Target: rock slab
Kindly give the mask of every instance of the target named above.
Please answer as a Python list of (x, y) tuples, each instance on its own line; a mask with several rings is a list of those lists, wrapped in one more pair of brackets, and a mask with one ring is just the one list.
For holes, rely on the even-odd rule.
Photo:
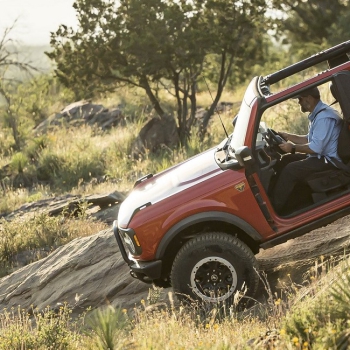
[(129, 274), (127, 266), (121, 256), (112, 230), (104, 230), (93, 236), (77, 239), (57, 249), (47, 257), (22, 268), (0, 280), (0, 311), (18, 306), (29, 311), (33, 308), (43, 309), (48, 306), (54, 308), (59, 303), (68, 303), (76, 315), (90, 306), (94, 308), (101, 305), (110, 304), (127, 308), (131, 308), (147, 295), (149, 286), (132, 278)]
[[(71, 307), (75, 315), (79, 314), (88, 307), (96, 308), (106, 303), (128, 309), (140, 304), (140, 300), (147, 297), (150, 286), (132, 278), (118, 248), (112, 229), (108, 229), (89, 237), (76, 239), (52, 252), (49, 256), (20, 269), (10, 275), (0, 279), (0, 312), (5, 308), (17, 307), (19, 305), (24, 309), (54, 307), (59, 303), (67, 302)], [(269, 283), (273, 287), (279, 283), (289, 275), (292, 280), (302, 281), (304, 273), (313, 266), (320, 255), (342, 255), (350, 244), (350, 216), (346, 216), (325, 227), (310, 232), (301, 237), (289, 241), (276, 247), (261, 251), (257, 256), (261, 270), (266, 273)], [(262, 287), (260, 291), (261, 296), (265, 292)]]

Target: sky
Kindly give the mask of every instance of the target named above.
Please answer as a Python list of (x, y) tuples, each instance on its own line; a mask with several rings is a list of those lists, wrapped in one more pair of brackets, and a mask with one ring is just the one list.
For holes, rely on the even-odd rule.
[(50, 37), (50, 32), (57, 30), (60, 24), (75, 27), (77, 22), (75, 11), (72, 6), (75, 0), (0, 0), (0, 39), (6, 28), (10, 28), (17, 19), (14, 29), (11, 31), (10, 38), (25, 44), (32, 45), (49, 45)]

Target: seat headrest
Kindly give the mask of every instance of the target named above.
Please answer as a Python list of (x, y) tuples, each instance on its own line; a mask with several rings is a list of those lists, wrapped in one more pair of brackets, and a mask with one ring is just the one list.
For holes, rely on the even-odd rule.
[(336, 88), (333, 83), (330, 83), (329, 88), (331, 92), (331, 93), (336, 101), (339, 101), (338, 96), (337, 98), (337, 93)]

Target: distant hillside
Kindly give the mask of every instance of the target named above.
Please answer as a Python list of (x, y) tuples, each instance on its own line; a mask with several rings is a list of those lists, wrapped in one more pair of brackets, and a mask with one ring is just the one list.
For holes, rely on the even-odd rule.
[[(45, 51), (50, 51), (50, 46), (48, 45), (35, 46), (21, 45), (15, 45), (11, 46), (7, 46), (8, 51), (13, 52), (15, 56), (10, 58), (17, 60), (16, 61), (29, 64), (36, 68), (38, 71), (32, 73), (35, 75), (46, 74), (53, 70), (53, 65), (50, 59), (45, 55)], [(6, 77), (24, 81), (27, 79), (31, 79), (31, 76), (22, 72), (16, 68), (9, 68), (6, 73)], [(0, 106), (3, 106), (4, 102), (4, 98), (0, 94)]]
[[(16, 59), (16, 61), (30, 64), (39, 71), (33, 74), (44, 74), (52, 71), (53, 67), (51, 60), (45, 55), (45, 51), (50, 51), (50, 46), (46, 45), (39, 46), (17, 45), (7, 46), (7, 50), (13, 53), (12, 59)], [(26, 74), (24, 74), (17, 69), (16, 68), (12, 68), (6, 73), (7, 77), (16, 78), (22, 80), (24, 80), (28, 78)]]
[(42, 72), (46, 73), (52, 70), (52, 63), (50, 59), (46, 56), (44, 52), (46, 51), (50, 51), (51, 50), (50, 46), (46, 45), (42, 45), (44, 46), (23, 46), (19, 47), (20, 53), (21, 51), (21, 56), (19, 56), (27, 61), (25, 62), (30, 62), (34, 66)]

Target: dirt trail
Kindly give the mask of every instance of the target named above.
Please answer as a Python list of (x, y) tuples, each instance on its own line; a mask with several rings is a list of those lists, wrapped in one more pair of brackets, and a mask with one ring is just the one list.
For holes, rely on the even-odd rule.
[(257, 257), (261, 269), (267, 273), (269, 283), (272, 288), (278, 287), (285, 282), (292, 281), (299, 284), (303, 283), (307, 277), (307, 273), (317, 265), (318, 269), (322, 269), (322, 260), (325, 262), (331, 257), (335, 258), (340, 257), (346, 253), (349, 249), (350, 243), (350, 216), (346, 216), (328, 225), (310, 232), (300, 237), (288, 241), (275, 247), (265, 250), (261, 250)]

